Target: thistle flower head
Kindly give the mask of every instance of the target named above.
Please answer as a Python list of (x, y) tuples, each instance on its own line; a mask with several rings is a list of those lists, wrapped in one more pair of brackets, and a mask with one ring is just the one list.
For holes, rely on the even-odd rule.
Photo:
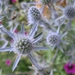
[(30, 7), (30, 9), (28, 11), (28, 20), (30, 24), (36, 23), (35, 22), (40, 20), (41, 18), (41, 14), (39, 10), (34, 6)]
[(65, 44), (69, 44), (61, 39), (67, 34), (67, 32), (63, 34), (60, 34), (59, 31), (59, 27), (57, 31), (58, 32), (52, 32), (51, 30), (46, 38), (46, 41), (49, 45), (53, 47), (54, 50), (55, 47), (58, 48), (63, 52), (63, 50), (61, 46), (61, 43)]
[(55, 33), (50, 33), (47, 37), (47, 43), (51, 45), (52, 46), (56, 46), (60, 44), (61, 40), (61, 38), (59, 34)]
[(42, 69), (41, 68), (37, 63), (33, 56), (32, 57), (31, 51), (44, 50), (48, 50), (48, 48), (46, 47), (36, 46), (36, 43), (41, 39), (43, 35), (42, 34), (37, 37), (34, 39), (34, 36), (37, 30), (38, 25), (34, 25), (31, 30), (29, 34), (30, 35), (25, 35), (24, 24), (22, 24), (21, 31), (18, 33), (17, 34), (13, 33), (12, 33), (6, 29), (2, 26), (1, 29), (3, 32), (7, 34), (14, 40), (13, 43), (11, 41), (11, 46), (10, 47), (0, 48), (0, 52), (4, 52), (8, 51), (12, 52), (11, 51), (15, 53), (16, 55), (17, 53), (17, 57), (14, 63), (12, 70), (14, 70), (17, 66), (21, 58), (21, 56), (26, 56), (27, 55), (30, 59), (34, 66), (35, 65), (38, 69)]
[(15, 50), (21, 54), (25, 54), (31, 51), (33, 47), (31, 42), (28, 38), (27, 40), (27, 37), (21, 34), (17, 34), (19, 35), (16, 34), (16, 39), (14, 40), (13, 44), (12, 44)]
[(74, 19), (75, 17), (75, 8), (72, 6), (67, 6), (64, 10), (64, 15), (69, 19)]

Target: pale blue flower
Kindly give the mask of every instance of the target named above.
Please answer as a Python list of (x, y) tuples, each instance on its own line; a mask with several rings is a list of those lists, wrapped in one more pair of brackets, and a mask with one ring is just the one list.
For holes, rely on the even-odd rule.
[(38, 25), (44, 28), (44, 30), (48, 31), (51, 30), (55, 30), (51, 25), (42, 15), (38, 8), (34, 6), (31, 6), (28, 11), (28, 21), (29, 25)]
[(41, 68), (37, 63), (34, 57), (33, 57), (31, 52), (33, 51), (42, 50), (48, 50), (48, 48), (47, 47), (37, 46), (36, 43), (42, 38), (43, 34), (42, 34), (36, 38), (34, 40), (34, 35), (37, 30), (37, 26), (39, 25), (36, 26), (34, 25), (31, 30), (29, 34), (30, 35), (25, 35), (24, 32), (25, 32), (24, 28), (24, 24), (22, 24), (22, 27), (20, 33), (16, 34), (12, 33), (7, 30), (2, 26), (3, 27), (0, 27), (3, 32), (7, 34), (14, 40), (13, 43), (12, 42), (10, 47), (0, 48), (0, 52), (5, 52), (10, 51), (8, 52), (13, 52), (18, 55), (17, 56), (17, 57), (12, 68), (13, 72), (14, 71), (18, 64), (22, 56), (28, 56), (30, 59), (33, 65), (37, 67), (38, 69), (42, 69)]
[[(62, 11), (62, 15), (59, 17), (54, 21), (56, 25), (57, 24), (59, 20), (60, 21), (62, 22), (59, 22), (58, 26), (59, 25), (60, 26), (64, 24), (66, 25), (66, 27), (64, 31), (67, 31), (69, 28), (71, 30), (72, 29), (71, 24), (72, 24), (72, 20), (74, 20), (75, 18), (75, 6), (70, 4), (65, 7), (65, 8), (58, 6), (58, 8)], [(68, 22), (65, 21), (68, 20)], [(63, 21), (61, 21), (61, 20), (62, 20)]]
[(59, 0), (39, 0), (41, 1), (37, 4), (42, 4), (42, 7), (40, 11), (43, 12), (43, 11), (45, 7), (45, 6), (49, 6), (48, 7), (51, 12), (50, 11), (51, 15), (50, 15), (53, 20), (57, 18), (59, 16), (58, 13), (55, 8), (55, 5), (54, 4)]
[(39, 9), (34, 6), (31, 6), (28, 11), (28, 20), (29, 24), (34, 24), (40, 22), (42, 18), (40, 11), (38, 10)]
[(62, 40), (65, 35), (66, 37), (67, 33), (66, 31), (64, 34), (60, 34), (59, 31), (59, 27), (58, 30), (56, 32), (50, 31), (47, 36), (46, 39), (47, 44), (48, 44), (53, 47), (52, 48), (54, 51), (54, 48), (60, 49), (63, 53), (63, 47), (62, 49), (61, 43), (64, 44), (68, 44), (68, 43)]

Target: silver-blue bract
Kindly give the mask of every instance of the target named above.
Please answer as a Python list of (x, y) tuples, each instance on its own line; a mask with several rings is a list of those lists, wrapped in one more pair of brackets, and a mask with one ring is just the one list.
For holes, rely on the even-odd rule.
[(42, 50), (48, 50), (48, 48), (47, 47), (37, 46), (36, 44), (40, 39), (41, 41), (41, 39), (43, 35), (44, 34), (42, 34), (36, 38), (34, 39), (35, 32), (37, 31), (37, 26), (39, 25), (34, 26), (36, 25), (33, 26), (29, 34), (30, 35), (25, 35), (24, 32), (25, 32), (24, 27), (23, 23), (22, 26), (20, 33), (16, 34), (12, 33), (7, 30), (2, 26), (1, 29), (3, 32), (7, 34), (14, 40), (13, 43), (12, 42), (10, 47), (0, 48), (0, 52), (7, 52), (7, 51), (16, 53), (17, 55), (17, 57), (14, 63), (12, 70), (14, 71), (18, 64), (22, 56), (28, 56), (30, 59), (33, 65), (37, 67), (38, 69), (42, 69), (37, 63), (37, 62), (34, 57), (33, 57), (31, 52), (33, 51)]
[(51, 47), (52, 45), (53, 51), (55, 47), (58, 49), (60, 49), (63, 53), (63, 50), (61, 44), (61, 43), (66, 44), (68, 43), (62, 40), (62, 39), (66, 34), (67, 36), (67, 32), (63, 33), (65, 34), (60, 34), (59, 31), (59, 27), (57, 31), (57, 32), (50, 31), (47, 37), (46, 38), (47, 45), (48, 43)]

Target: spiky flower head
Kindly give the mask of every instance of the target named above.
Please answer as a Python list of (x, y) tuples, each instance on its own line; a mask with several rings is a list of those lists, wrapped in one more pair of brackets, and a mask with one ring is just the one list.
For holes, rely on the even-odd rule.
[(34, 6), (33, 6), (29, 8), (28, 13), (28, 18), (29, 24), (33, 24), (37, 22), (38, 20), (39, 22), (41, 18), (41, 14), (39, 10)]
[(72, 21), (75, 17), (75, 8), (72, 6), (67, 6), (64, 10), (64, 14), (68, 19), (72, 19)]
[(17, 49), (15, 50), (21, 54), (26, 54), (31, 51), (33, 47), (31, 41), (28, 39), (26, 38), (29, 38), (21, 34), (16, 34), (16, 38), (12, 44), (14, 48), (15, 49)]
[(61, 38), (59, 34), (52, 32), (51, 34), (51, 31), (47, 37), (47, 43), (51, 45), (52, 46), (58, 46), (60, 44), (61, 40)]
[(32, 55), (31, 52), (34, 51), (41, 50), (45, 50), (49, 48), (46, 47), (36, 46), (36, 43), (41, 39), (43, 35), (42, 34), (37, 37), (34, 39), (35, 31), (36, 33), (38, 25), (33, 25), (33, 26), (29, 34), (27, 35), (25, 35), (24, 24), (22, 24), (22, 27), (20, 32), (16, 34), (14, 33), (12, 33), (3, 27), (3, 25), (1, 26), (1, 30), (5, 33), (9, 35), (13, 40), (13, 44), (12, 42), (10, 47), (0, 48), (0, 52), (4, 52), (8, 51), (13, 52), (18, 55), (17, 56), (17, 57), (14, 63), (12, 70), (14, 70), (17, 66), (21, 58), (21, 56), (28, 56), (33, 64), (35, 66), (39, 69), (41, 69), (41, 68), (37, 63), (35, 59)]
[(62, 42), (64, 44), (69, 44), (61, 39), (66, 35), (67, 35), (67, 32), (63, 33), (65, 34), (60, 34), (59, 31), (59, 27), (58, 29), (55, 33), (55, 31), (50, 31), (47, 37), (46, 36), (46, 41), (49, 45), (53, 47), (53, 50), (56, 46), (56, 48), (61, 50), (63, 53), (63, 50), (61, 46)]
[(39, 0), (45, 5), (46, 5), (50, 3), (52, 1), (50, 0)]

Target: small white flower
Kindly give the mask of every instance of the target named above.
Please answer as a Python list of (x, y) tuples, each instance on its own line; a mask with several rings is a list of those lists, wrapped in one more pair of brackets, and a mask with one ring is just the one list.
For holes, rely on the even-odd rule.
[(65, 17), (72, 20), (75, 19), (75, 8), (72, 6), (67, 6), (66, 8), (65, 6), (64, 13)]

